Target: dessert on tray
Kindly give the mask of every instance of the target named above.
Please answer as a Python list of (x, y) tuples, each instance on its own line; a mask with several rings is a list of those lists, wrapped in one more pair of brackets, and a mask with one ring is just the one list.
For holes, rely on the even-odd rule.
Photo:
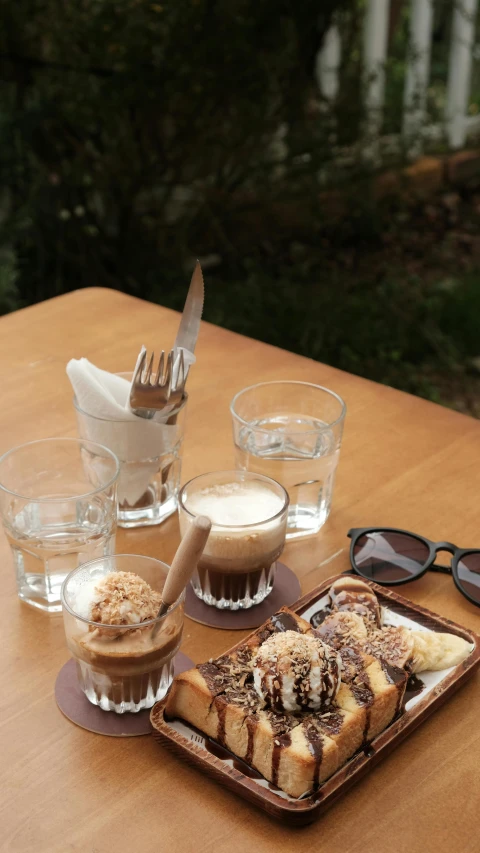
[(330, 589), (330, 608), (317, 628), (284, 607), (248, 638), (226, 655), (183, 673), (175, 678), (165, 708), (166, 717), (186, 720), (260, 772), (266, 779), (293, 797), (300, 797), (313, 791), (386, 728), (400, 711), (409, 674), (427, 669), (451, 667), (470, 654), (471, 644), (454, 635), (381, 626), (381, 607), (370, 587), (362, 581), (347, 576), (336, 581)]

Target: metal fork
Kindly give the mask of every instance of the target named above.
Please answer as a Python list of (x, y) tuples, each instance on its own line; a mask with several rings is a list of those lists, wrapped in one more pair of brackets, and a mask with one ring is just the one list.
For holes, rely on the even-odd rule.
[(147, 351), (145, 350), (137, 366), (133, 379), (130, 394), (130, 407), (135, 414), (144, 418), (151, 419), (158, 412), (162, 410), (167, 406), (175, 408), (182, 399), (184, 394), (185, 379), (186, 381), (183, 350), (180, 354), (179, 366), (175, 388), (173, 373), (174, 351), (170, 351), (165, 361), (165, 350), (160, 355), (156, 375), (153, 370), (154, 360), (154, 351), (151, 355), (147, 365)]

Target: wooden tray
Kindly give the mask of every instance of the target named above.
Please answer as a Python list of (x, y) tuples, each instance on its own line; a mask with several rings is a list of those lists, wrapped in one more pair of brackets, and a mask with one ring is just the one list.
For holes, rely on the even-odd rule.
[[(359, 751), (314, 793), (301, 799), (294, 799), (270, 785), (262, 776), (228, 751), (184, 721), (167, 721), (164, 717), (165, 699), (152, 708), (151, 719), (156, 739), (188, 762), (198, 767), (206, 774), (276, 818), (291, 825), (307, 824), (318, 818), (337, 799), (397, 746), (405, 737), (442, 704), (472, 675), (480, 663), (480, 637), (463, 627), (417, 605), (393, 591), (369, 582), (381, 604), (390, 611), (392, 622), (396, 618), (413, 620), (416, 624), (431, 630), (456, 634), (473, 644), (473, 650), (463, 662), (432, 681), (423, 694), (407, 703), (408, 707), (379, 735), (365, 748)], [(319, 609), (332, 582), (343, 574), (330, 578), (292, 605), (291, 609), (300, 615), (311, 615), (313, 606), (318, 602)], [(243, 643), (245, 638), (230, 650)]]

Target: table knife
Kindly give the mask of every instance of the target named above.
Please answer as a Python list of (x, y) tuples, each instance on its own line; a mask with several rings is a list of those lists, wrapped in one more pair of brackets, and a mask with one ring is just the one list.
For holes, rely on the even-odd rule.
[(202, 271), (199, 261), (197, 260), (193, 273), (182, 316), (174, 345), (175, 352), (180, 346), (193, 353), (194, 351), (200, 327), (204, 301), (204, 285)]

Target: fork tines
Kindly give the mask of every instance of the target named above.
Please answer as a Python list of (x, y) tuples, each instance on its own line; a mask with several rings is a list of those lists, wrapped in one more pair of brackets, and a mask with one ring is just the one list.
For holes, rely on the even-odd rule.
[[(130, 402), (133, 409), (144, 408), (152, 411), (152, 392), (159, 392), (156, 401), (165, 405), (170, 402), (177, 404), (183, 397), (186, 378), (188, 371), (185, 366), (184, 350), (180, 350), (179, 358), (175, 360), (175, 350), (171, 350), (168, 355), (162, 350), (158, 363), (157, 369), (154, 368), (155, 357), (153, 351), (149, 357), (145, 348), (138, 362), (134, 376), (130, 398)], [(149, 406), (143, 395), (148, 394)], [(176, 360), (179, 367), (174, 371)]]
[(147, 366), (147, 351), (143, 353), (136, 370), (134, 380), (140, 382), (144, 385), (149, 385), (152, 387), (165, 387), (171, 385), (172, 372), (173, 366), (173, 350), (168, 354), (165, 367), (165, 351), (162, 350), (159, 360), (156, 373), (154, 369), (154, 351), (151, 355)]

